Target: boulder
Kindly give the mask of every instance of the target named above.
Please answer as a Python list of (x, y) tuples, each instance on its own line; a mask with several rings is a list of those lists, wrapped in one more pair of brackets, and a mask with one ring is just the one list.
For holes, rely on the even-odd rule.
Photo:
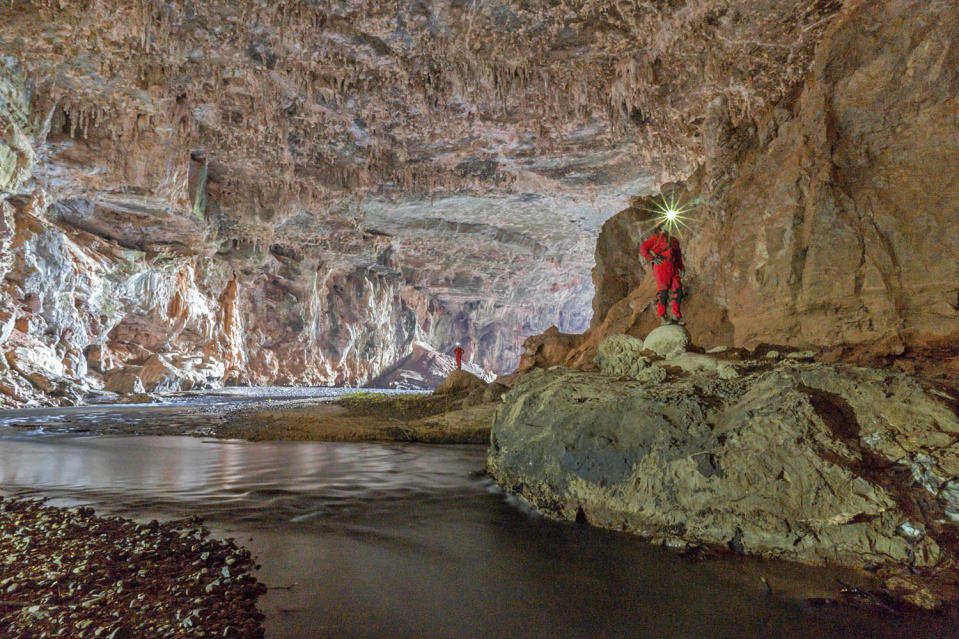
[(661, 357), (666, 358), (674, 357), (685, 351), (689, 343), (689, 335), (682, 326), (670, 324), (658, 327), (651, 331), (647, 336), (644, 342), (644, 348), (654, 352)]
[(41, 391), (49, 393), (70, 383), (65, 377), (65, 370), (63, 364), (52, 348), (40, 343), (30, 345), (18, 346), (6, 352), (7, 363), (23, 377)]
[[(944, 399), (927, 394), (914, 379), (898, 373), (789, 362), (757, 375), (728, 380), (704, 372), (654, 386), (567, 369), (535, 370), (518, 380), (495, 415), (488, 461), (489, 473), (506, 488), (518, 492), (537, 508), (564, 519), (576, 519), (670, 543), (713, 544), (744, 552), (816, 564), (833, 563), (857, 567), (880, 567), (882, 575), (933, 574), (933, 566), (957, 566), (949, 534), (950, 522), (959, 520), (959, 419)], [(913, 600), (928, 605), (930, 592), (922, 591)]]
[(611, 335), (603, 340), (597, 349), (597, 353), (594, 360), (604, 375), (615, 377), (629, 377), (636, 380), (649, 365), (651, 360), (641, 354), (644, 349), (644, 341), (628, 335)]
[(193, 389), (192, 380), (186, 371), (177, 368), (168, 356), (157, 354), (148, 359), (143, 365), (140, 375), (144, 387), (152, 392), (176, 392)]
[(88, 346), (85, 353), (88, 369), (94, 372), (103, 374), (115, 369), (120, 365), (119, 360), (107, 345), (103, 343), (96, 343)]
[(551, 326), (544, 332), (526, 339), (523, 345), (523, 350), (517, 370), (522, 372), (536, 367), (543, 368), (564, 364), (570, 353), (582, 344), (584, 336), (579, 334), (573, 334), (561, 333), (556, 326)]
[(486, 390), (487, 384), (480, 378), (464, 370), (456, 369), (445, 380), (438, 385), (434, 391), (435, 395), (468, 393), (479, 390), (481, 393)]

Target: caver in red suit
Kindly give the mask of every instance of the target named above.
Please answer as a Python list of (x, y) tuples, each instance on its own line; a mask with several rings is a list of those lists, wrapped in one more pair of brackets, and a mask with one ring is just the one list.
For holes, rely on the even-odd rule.
[(684, 267), (678, 239), (669, 235), (667, 231), (657, 227), (652, 236), (642, 243), (640, 250), (641, 257), (654, 263), (653, 269), (657, 284), (657, 317), (664, 318), (667, 300), (672, 299), (672, 311), (677, 320), (681, 321), (682, 317), (680, 309), (683, 293), (680, 277)]
[(464, 349), (458, 344), (454, 350), (454, 352), (457, 368), (458, 369), (462, 369), (462, 357), (464, 353)]

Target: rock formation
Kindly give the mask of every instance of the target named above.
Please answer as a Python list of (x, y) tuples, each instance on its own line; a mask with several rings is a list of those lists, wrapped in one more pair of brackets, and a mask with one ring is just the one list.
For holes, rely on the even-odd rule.
[(461, 393), (467, 393), (478, 390), (482, 393), (487, 389), (488, 385), (481, 379), (464, 370), (454, 370), (451, 374), (438, 385), (434, 391), (434, 395), (441, 395)]
[[(496, 480), (548, 513), (676, 544), (698, 544), (816, 564), (832, 563), (878, 570), (894, 593), (923, 608), (959, 598), (955, 579), (959, 565), (959, 455), (959, 413), (954, 412), (955, 399), (929, 392), (912, 378), (900, 373), (805, 363), (791, 359), (735, 362), (742, 374), (722, 375), (720, 362), (702, 365), (710, 356), (685, 353), (695, 359), (684, 363), (684, 355), (644, 364), (638, 382), (613, 370), (616, 377), (561, 368), (532, 370), (515, 383), (494, 421), (488, 467)], [(599, 347), (602, 354), (610, 351), (608, 340)]]
[[(410, 355), (402, 359), (392, 367), (369, 383), (371, 388), (390, 388), (411, 390), (428, 388), (435, 389), (443, 381), (456, 372), (455, 357), (437, 352), (424, 343), (415, 342)], [(465, 361), (462, 370), (469, 373), (471, 377), (480, 376), (488, 382), (492, 380), (492, 375)]]
[(471, 346), (480, 367), (500, 373), (513, 369), (524, 338), (554, 324), (565, 333), (582, 332), (589, 321), (591, 249), (601, 224), (631, 196), (666, 178), (682, 178), (707, 158), (704, 114), (716, 95), (724, 95), (731, 127), (749, 123), (795, 93), (840, 2), (714, 0), (663, 5), (578, 1), (568, 6), (547, 2), (285, 2), (17, 1), (0, 4), (0, 192), (0, 271), (17, 261), (3, 285), (1, 392), (15, 404), (51, 394), (72, 402), (90, 386), (166, 388), (227, 383), (364, 383), (409, 354), (415, 340), (444, 352), (457, 339)]
[[(956, 221), (959, 210), (959, 102), (958, 10), (954, 1), (885, 0), (881, 2), (846, 2), (819, 42), (808, 76), (796, 91), (751, 121), (737, 121), (726, 97), (718, 94), (703, 111), (703, 161), (683, 183), (663, 186), (662, 192), (696, 204), (692, 225), (683, 236), (687, 289), (684, 312), (694, 342), (706, 348), (718, 345), (755, 347), (764, 343), (820, 348), (837, 360), (863, 351), (875, 356), (923, 355), (953, 362), (941, 372), (959, 372), (959, 226)], [(660, 197), (641, 198), (604, 224), (596, 249), (594, 313), (590, 331), (558, 363), (589, 368), (599, 342), (612, 333), (642, 336), (654, 326), (653, 277), (638, 255), (638, 243), (651, 226), (649, 210)]]

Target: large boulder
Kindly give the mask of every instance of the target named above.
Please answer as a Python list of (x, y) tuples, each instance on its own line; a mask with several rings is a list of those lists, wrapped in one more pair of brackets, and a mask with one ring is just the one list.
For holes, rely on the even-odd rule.
[(53, 350), (45, 345), (41, 344), (36, 344), (32, 347), (26, 346), (19, 346), (6, 352), (7, 363), (40, 390), (47, 392), (53, 391), (63, 379), (65, 374), (64, 366)]
[(685, 329), (679, 325), (669, 324), (657, 328), (651, 331), (647, 336), (644, 342), (644, 349), (652, 351), (664, 358), (674, 357), (684, 352), (689, 344), (689, 336)]
[(475, 391), (484, 392), (487, 388), (487, 383), (478, 377), (464, 370), (458, 369), (451, 372), (446, 379), (438, 385), (434, 391), (434, 395), (439, 395), (469, 393)]
[[(924, 392), (914, 379), (898, 374), (788, 362), (759, 375), (729, 380), (702, 373), (655, 386), (566, 369), (534, 370), (516, 383), (495, 416), (487, 468), (497, 481), (549, 513), (672, 543), (718, 544), (739, 551), (817, 564), (829, 562), (858, 567), (880, 567), (885, 577), (900, 573), (898, 588), (916, 571), (928, 577), (934, 567), (957, 566), (949, 531), (959, 516), (959, 420), (947, 403)], [(933, 606), (938, 598), (916, 585), (915, 602)]]
[(146, 392), (144, 385), (140, 376), (143, 366), (128, 366), (115, 369), (105, 376), (104, 391), (120, 395), (133, 394), (141, 394)]
[(214, 360), (175, 354), (157, 354), (152, 356), (141, 366), (129, 366), (115, 369), (106, 374), (104, 390), (118, 394), (169, 393), (207, 388), (214, 388), (219, 386), (224, 373), (223, 363)]

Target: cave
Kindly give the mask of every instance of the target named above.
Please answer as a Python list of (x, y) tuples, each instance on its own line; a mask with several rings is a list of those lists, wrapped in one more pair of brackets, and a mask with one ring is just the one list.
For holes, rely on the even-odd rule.
[(0, 543), (0, 635), (13, 637), (616, 636), (951, 636), (959, 631), (959, 6), (956, 0), (467, 0), (206, 0), (12, 0), (0, 3)]

